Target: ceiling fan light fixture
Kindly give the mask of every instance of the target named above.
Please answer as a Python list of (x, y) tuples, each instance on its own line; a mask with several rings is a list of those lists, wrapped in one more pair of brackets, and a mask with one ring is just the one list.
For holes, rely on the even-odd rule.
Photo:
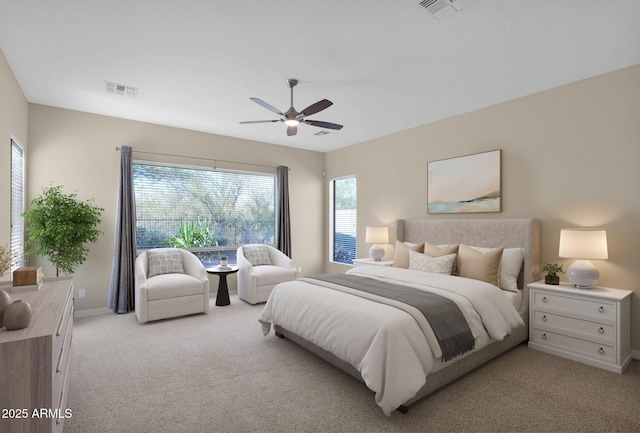
[(296, 119), (288, 119), (283, 122), (288, 126), (295, 126), (299, 125), (300, 122)]

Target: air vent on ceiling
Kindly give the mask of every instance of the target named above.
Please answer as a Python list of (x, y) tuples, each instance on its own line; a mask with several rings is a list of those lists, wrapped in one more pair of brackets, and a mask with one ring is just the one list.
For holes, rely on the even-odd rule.
[(332, 132), (324, 130), (323, 130), (314, 134), (315, 136), (319, 136), (320, 137), (332, 134)]
[(419, 4), (429, 11), (437, 19), (441, 20), (450, 16), (475, 1), (476, 0), (422, 0)]
[(112, 93), (118, 95), (125, 96), (133, 98), (137, 96), (138, 88), (130, 86), (115, 83), (111, 82), (106, 82), (106, 93)]

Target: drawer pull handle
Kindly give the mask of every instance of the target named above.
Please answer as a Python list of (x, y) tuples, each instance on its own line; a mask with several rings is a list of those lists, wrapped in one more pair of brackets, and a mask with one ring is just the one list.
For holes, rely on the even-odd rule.
[(598, 353), (600, 354), (604, 354), (605, 352), (603, 348), (602, 347), (598, 349)]
[(603, 327), (600, 327), (598, 330), (598, 331), (600, 334), (604, 334), (605, 331)]
[(599, 312), (602, 313), (605, 311), (603, 306), (600, 306), (598, 309)]
[(546, 296), (542, 298), (542, 302), (546, 303), (547, 301), (547, 300)]
[(543, 321), (547, 321), (547, 316), (545, 315), (543, 315), (542, 318)]
[(547, 337), (546, 333), (543, 333), (541, 337), (542, 337), (543, 340), (546, 340), (547, 338)]

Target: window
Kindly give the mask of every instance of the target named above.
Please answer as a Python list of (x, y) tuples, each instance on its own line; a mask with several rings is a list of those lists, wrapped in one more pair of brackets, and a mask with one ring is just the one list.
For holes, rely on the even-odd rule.
[(357, 225), (356, 221), (357, 213), (356, 209), (357, 197), (356, 177), (348, 177), (344, 178), (336, 179), (330, 181), (331, 223), (331, 261), (352, 264), (356, 256), (356, 229)]
[(17, 258), (12, 267), (11, 272), (24, 264), (24, 220), (22, 216), (24, 212), (24, 152), (22, 147), (17, 141), (12, 139), (11, 142), (11, 223), (10, 248), (13, 257)]
[(187, 249), (195, 253), (206, 266), (217, 264), (221, 255), (227, 255), (230, 263), (236, 263), (236, 251), (239, 246), (248, 243), (274, 244), (275, 234), (275, 176), (270, 174), (222, 171), (209, 169), (133, 162), (133, 173), (137, 221), (136, 234), (138, 250), (173, 246)]

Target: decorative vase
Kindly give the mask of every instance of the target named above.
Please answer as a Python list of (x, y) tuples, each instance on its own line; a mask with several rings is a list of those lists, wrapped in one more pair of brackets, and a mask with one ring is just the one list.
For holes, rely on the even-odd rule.
[(0, 290), (0, 327), (4, 326), (3, 325), (3, 313), (7, 306), (11, 304), (11, 299), (7, 292), (3, 290)]
[(545, 284), (552, 285), (559, 285), (559, 276), (557, 275), (546, 275), (545, 278)]
[(32, 315), (32, 310), (30, 304), (21, 300), (16, 300), (5, 308), (3, 316), (3, 323), (7, 330), (16, 330), (25, 328), (29, 325)]

